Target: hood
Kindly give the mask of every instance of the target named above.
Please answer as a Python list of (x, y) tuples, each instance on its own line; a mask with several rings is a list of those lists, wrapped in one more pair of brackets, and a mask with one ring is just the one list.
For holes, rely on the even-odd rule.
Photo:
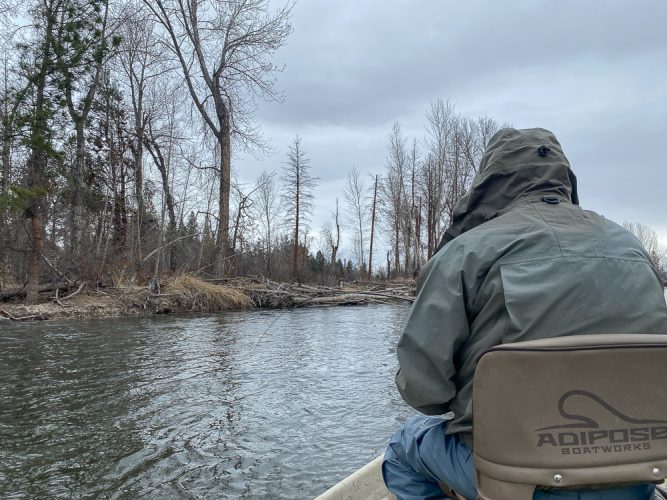
[(496, 217), (522, 197), (532, 193), (545, 192), (563, 196), (573, 203), (578, 204), (576, 177), (572, 171), (559, 143), (551, 132), (542, 128), (524, 129), (502, 128), (489, 141), (478, 171), (474, 178), (470, 189), (455, 205), (452, 221), (442, 238), (436, 252), (447, 243), (461, 234)]

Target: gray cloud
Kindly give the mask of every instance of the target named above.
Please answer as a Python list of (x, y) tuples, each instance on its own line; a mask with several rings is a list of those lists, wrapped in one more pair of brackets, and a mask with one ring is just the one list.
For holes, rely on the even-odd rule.
[(637, 220), (655, 227), (667, 244), (664, 195), (667, 184), (667, 167), (663, 150), (667, 128), (667, 32), (664, 28), (667, 6), (665, 1), (520, 1), (510, 2), (478, 1), (347, 1), (303, 0), (294, 8), (294, 33), (275, 61), (287, 64), (277, 83), (285, 92), (286, 102), (260, 105), (257, 116), (277, 153), (261, 161), (246, 156), (237, 161), (237, 170), (246, 181), (254, 178), (261, 170), (281, 168), (289, 140), (298, 132), (312, 161), (314, 173), (321, 179), (313, 222), (316, 228), (331, 209), (348, 169), (354, 164), (363, 172), (382, 172), (386, 141), (393, 121), (400, 121), (408, 135), (423, 138), (424, 112), (429, 101), (439, 97), (452, 100), (463, 114), (473, 116), (488, 115), (518, 127), (542, 126), (555, 131), (580, 180), (582, 204), (618, 221)]

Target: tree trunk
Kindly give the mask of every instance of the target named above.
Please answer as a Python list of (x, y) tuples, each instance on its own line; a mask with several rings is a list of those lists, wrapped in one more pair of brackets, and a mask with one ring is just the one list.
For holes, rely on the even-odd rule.
[[(0, 184), (0, 194), (3, 196), (7, 196), (9, 192), (11, 168), (10, 166), (11, 158), (12, 129), (12, 125), (10, 122), (10, 117), (5, 113), (3, 113), (3, 126), (2, 149), (1, 157), (2, 165), (2, 181)], [(3, 208), (3, 220), (5, 220), (4, 216), (7, 210)]]
[(134, 156), (134, 193), (137, 205), (137, 209), (135, 221), (136, 250), (135, 261), (134, 260), (136, 282), (139, 283), (141, 278), (143, 260), (142, 254), (143, 229), (145, 217), (145, 206), (143, 194), (143, 165), (142, 161), (143, 157), (143, 127), (140, 116), (135, 119), (135, 124), (136, 144), (132, 148)]
[[(26, 301), (29, 305), (37, 302), (38, 296), (40, 263), (43, 246), (43, 233), (41, 215), (41, 201), (36, 197), (31, 201), (31, 206), (29, 210), (31, 223), (31, 235), (32, 245), (28, 256), (27, 269)], [(33, 188), (41, 185), (41, 169), (39, 165), (43, 158), (39, 158), (40, 152), (33, 151), (30, 168), (31, 182)]]
[[(0, 184), (0, 196), (6, 198), (9, 193), (11, 170), (11, 151), (13, 123), (8, 111), (7, 107), (4, 108), (2, 118), (2, 125), (3, 129), (1, 161), (2, 161), (2, 180)], [(6, 204), (0, 210), (0, 241), (5, 244), (9, 243), (9, 209)], [(7, 268), (9, 267), (9, 255), (0, 244), (0, 264)]]
[(300, 172), (298, 168), (296, 170), (296, 201), (295, 230), (294, 240), (293, 255), (293, 272), (294, 276), (300, 284), (300, 279), (298, 267), (298, 249), (300, 206)]
[(75, 126), (76, 134), (76, 147), (74, 167), (72, 173), (73, 188), (71, 212), (71, 228), (70, 257), (76, 261), (80, 261), (83, 256), (82, 251), (83, 229), (85, 224), (84, 219), (84, 189), (85, 184), (84, 180), (85, 172), (85, 141), (84, 120), (76, 120)]
[(123, 255), (125, 252), (127, 229), (127, 216), (125, 194), (125, 177), (123, 167), (118, 165), (112, 166), (112, 170), (114, 173), (114, 183), (113, 187), (114, 191), (113, 210), (113, 223), (114, 227), (113, 240), (114, 255)]
[(395, 240), (394, 245), (394, 269), (395, 267), (394, 273), (397, 278), (400, 273), (400, 226), (398, 218), (395, 222), (394, 235)]
[(43, 184), (43, 175), (46, 169), (47, 158), (44, 149), (44, 144), (47, 139), (47, 133), (48, 119), (45, 107), (45, 91), (47, 80), (46, 78), (51, 64), (51, 41), (53, 30), (54, 17), (52, 12), (47, 12), (40, 65), (38, 73), (34, 75), (35, 95), (35, 101), (33, 114), (30, 125), (30, 155), (28, 161), (28, 185), (32, 192), (25, 212), (30, 221), (31, 248), (27, 260), (26, 302), (30, 304), (36, 302), (38, 298), (40, 265), (42, 256), (43, 242), (43, 224), (42, 219), (44, 194), (46, 190)]
[(229, 125), (229, 118), (227, 117), (225, 121), (225, 125), (219, 137), (220, 157), (220, 174), (219, 197), (219, 218), (218, 231), (216, 244), (217, 248), (217, 256), (216, 273), (218, 277), (223, 277), (225, 273), (225, 259), (228, 255), (229, 245), (229, 210), (231, 179), (231, 131)]
[(371, 219), (370, 242), (369, 254), (368, 267), (368, 280), (371, 281), (372, 277), (372, 261), (373, 251), (374, 231), (375, 225), (376, 205), (377, 189), (378, 181), (378, 177), (376, 174), (375, 179), (372, 204)]
[[(169, 184), (168, 165), (159, 145), (155, 142), (149, 124), (149, 135), (150, 141), (147, 141), (147, 148), (152, 157), (156, 166), (160, 172), (169, 222), (167, 230), (167, 240), (170, 241), (176, 237), (176, 230), (177, 226), (176, 219), (174, 199)], [(175, 249), (174, 245), (170, 245), (169, 249), (168, 260), (169, 269), (172, 273), (176, 271), (175, 253)]]
[(421, 225), (422, 201), (420, 196), (418, 200), (418, 208), (415, 214), (415, 247), (413, 253), (413, 272), (416, 278), (420, 270), (421, 264)]
[(135, 179), (134, 192), (137, 202), (137, 209), (138, 231), (141, 232), (141, 228), (144, 220), (145, 204), (143, 194), (143, 148), (143, 127), (140, 116), (135, 124), (136, 144), (133, 149), (134, 157), (134, 167)]

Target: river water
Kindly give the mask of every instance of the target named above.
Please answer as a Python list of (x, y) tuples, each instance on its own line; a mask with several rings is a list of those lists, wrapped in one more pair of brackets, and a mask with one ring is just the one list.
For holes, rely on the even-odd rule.
[(375, 305), (371, 306), (240, 312), (200, 317), (166, 317), (29, 324), (1, 324), (0, 329), (0, 498), (64, 497), (110, 498), (312, 498), (382, 452), (390, 433), (412, 412), (401, 400), (392, 383), (396, 366), (395, 347), (409, 308), (399, 305)]
[(412, 411), (403, 403), (392, 384), (396, 366), (395, 347), (409, 308), (398, 305), (239, 312), (193, 317), (169, 317), (0, 325), (0, 498), (252, 498), (312, 498), (382, 452), (388, 436)]

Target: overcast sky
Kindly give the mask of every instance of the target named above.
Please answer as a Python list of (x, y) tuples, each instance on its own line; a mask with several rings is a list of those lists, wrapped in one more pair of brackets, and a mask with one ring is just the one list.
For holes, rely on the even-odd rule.
[(383, 173), (387, 140), (393, 122), (399, 121), (408, 137), (423, 140), (427, 104), (436, 98), (449, 99), (463, 115), (475, 117), (485, 115), (518, 128), (543, 127), (555, 132), (578, 178), (581, 204), (617, 222), (638, 221), (653, 227), (667, 245), (667, 0), (608, 1), (596, 0), (525, 1), (417, 0), (299, 0), (293, 11), (293, 33), (274, 61), (286, 67), (278, 78), (278, 88), (284, 90), (285, 103), (260, 104), (256, 117), (276, 153), (259, 160), (247, 155), (235, 159), (235, 169), (243, 181), (252, 182), (262, 170), (278, 170), (284, 166), (287, 145), (299, 133), (318, 180), (312, 226), (315, 233), (333, 208), (337, 195), (341, 200), (346, 173), (354, 165), (363, 172)]

